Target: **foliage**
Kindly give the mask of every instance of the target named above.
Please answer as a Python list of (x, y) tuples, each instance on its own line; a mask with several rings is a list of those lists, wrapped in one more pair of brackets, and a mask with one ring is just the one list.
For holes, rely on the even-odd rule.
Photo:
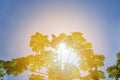
[(4, 72), (4, 65), (5, 61), (1, 60), (0, 61), (0, 77), (3, 77), (5, 75)]
[[(0, 71), (0, 75), (5, 73), (8, 75), (12, 74), (15, 76), (16, 76), (22, 73), (27, 70), (31, 71), (32, 73), (32, 74), (29, 78), (29, 80), (44, 80), (46, 77), (47, 76), (49, 80), (68, 80), (77, 79), (75, 78), (82, 80), (98, 80), (102, 78), (105, 78), (104, 73), (98, 69), (99, 67), (104, 66), (104, 62), (103, 64), (105, 57), (102, 55), (93, 53), (92, 44), (86, 41), (86, 40), (82, 35), (82, 33), (78, 32), (74, 32), (70, 35), (66, 35), (65, 33), (62, 33), (58, 36), (57, 36), (53, 34), (52, 36), (52, 40), (49, 40), (47, 35), (42, 35), (41, 33), (37, 32), (36, 33), (36, 34), (31, 36), (30, 45), (30, 46), (32, 49), (32, 51), (38, 53), (34, 55), (30, 55), (25, 57), (13, 59), (9, 61), (6, 61), (0, 62), (0, 68), (1, 70), (3, 69), (4, 71)], [(57, 55), (58, 57), (57, 51), (59, 47), (59, 43), (60, 45), (61, 43), (65, 43), (67, 48), (72, 48), (77, 55), (80, 59), (78, 63), (79, 64), (80, 64), (79, 66), (75, 66), (74, 64), (65, 62), (67, 63), (64, 64), (64, 69), (62, 69), (62, 66), (61, 61), (56, 59)], [(85, 76), (81, 76), (80, 70), (89, 72), (87, 73), (89, 74)], [(45, 72), (43, 73), (41, 72), (44, 67), (47, 70), (42, 72)]]
[(107, 68), (107, 71), (109, 75), (109, 78), (116, 78), (114, 79), (118, 80), (119, 77), (120, 79), (120, 52), (118, 52), (117, 55), (117, 61), (115, 65), (114, 63), (114, 65)]

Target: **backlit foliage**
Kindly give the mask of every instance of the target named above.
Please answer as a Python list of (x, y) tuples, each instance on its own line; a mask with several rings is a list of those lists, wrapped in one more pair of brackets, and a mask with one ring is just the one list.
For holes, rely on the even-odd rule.
[(119, 77), (120, 79), (120, 52), (118, 52), (117, 55), (117, 61), (115, 65), (114, 63), (114, 65), (107, 68), (107, 71), (109, 75), (109, 78), (116, 78), (114, 79), (118, 80)]
[[(67, 35), (64, 33), (62, 33), (58, 36), (52, 34), (52, 40), (49, 40), (47, 35), (44, 35), (38, 32), (36, 32), (36, 34), (31, 36), (30, 45), (30, 46), (32, 49), (32, 51), (38, 53), (34, 55), (30, 55), (25, 57), (13, 59), (9, 61), (1, 61), (0, 64), (0, 77), (2, 77), (6, 74), (9, 75), (11, 74), (15, 76), (20, 75), (18, 74), (22, 73), (27, 70), (31, 71), (32, 75), (29, 78), (29, 80), (46, 80), (44, 79), (53, 80), (70, 80), (74, 79), (87, 80), (98, 80), (102, 78), (105, 78), (104, 73), (98, 69), (99, 67), (104, 66), (104, 64), (103, 62), (105, 58), (103, 55), (93, 53), (92, 45), (91, 43), (86, 41), (86, 40), (82, 35), (82, 33), (78, 32), (74, 32), (69, 35)], [(67, 48), (67, 49), (72, 48), (73, 50), (80, 59), (78, 63), (80, 65), (76, 66), (71, 63), (67, 63), (67, 61), (64, 65), (64, 69), (62, 69), (62, 66), (61, 61), (56, 59), (57, 55), (58, 56), (57, 52), (56, 52), (59, 47), (59, 46), (61, 43), (65, 43)], [(87, 72), (87, 75), (82, 76), (82, 75), (81, 71), (86, 72)], [(45, 70), (43, 71), (42, 69), (44, 68)], [(65, 52), (64, 54), (66, 54)]]

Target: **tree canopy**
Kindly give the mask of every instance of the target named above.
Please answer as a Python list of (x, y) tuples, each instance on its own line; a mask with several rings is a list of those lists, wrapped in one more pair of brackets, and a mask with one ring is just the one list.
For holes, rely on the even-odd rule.
[[(92, 50), (92, 45), (91, 43), (86, 41), (86, 40), (80, 32), (74, 32), (69, 35), (62, 33), (61, 34), (57, 36), (54, 34), (51, 35), (52, 39), (49, 39), (48, 35), (44, 35), (38, 32), (35, 33), (37, 34), (32, 35), (31, 38), (30, 43), (30, 47), (33, 49), (31, 50), (37, 54), (29, 55), (24, 57), (18, 58), (13, 59), (8, 61), (0, 60), (0, 75), (1, 79), (4, 75), (9, 75), (11, 74), (15, 76), (16, 76), (22, 73), (27, 70), (29, 70), (31, 73), (31, 77), (30, 75), (29, 80), (69, 80), (75, 79), (86, 80), (100, 80), (101, 78), (105, 78), (104, 74), (105, 73), (100, 70), (99, 71), (99, 67), (104, 66), (104, 59), (105, 59), (104, 55), (102, 55), (94, 53), (93, 48)], [(70, 57), (73, 56), (75, 56), (71, 54), (75, 54), (77, 55), (77, 59), (76, 57), (70, 61)], [(66, 47), (65, 47), (61, 49), (59, 45), (64, 43)], [(86, 74), (84, 76), (82, 72), (86, 72)], [(41, 71), (44, 67), (45, 71)], [(68, 56), (67, 57), (64, 55), (68, 54)], [(77, 63), (75, 64), (73, 63), (77, 61)], [(62, 61), (65, 60), (66, 58), (66, 61)], [(69, 53), (67, 52), (68, 50), (69, 52)], [(60, 53), (59, 51), (60, 49)]]

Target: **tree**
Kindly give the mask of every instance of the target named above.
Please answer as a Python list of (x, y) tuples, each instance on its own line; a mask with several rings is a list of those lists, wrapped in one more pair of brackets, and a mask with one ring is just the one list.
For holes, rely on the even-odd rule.
[[(92, 47), (92, 44), (86, 41), (86, 40), (82, 35), (82, 33), (78, 32), (74, 32), (70, 34), (72, 35), (67, 35), (64, 33), (62, 33), (58, 36), (57, 36), (53, 34), (52, 36), (52, 40), (49, 40), (47, 35), (44, 35), (38, 32), (36, 32), (36, 34), (31, 36), (30, 45), (30, 46), (32, 49), (32, 51), (36, 53), (35, 55), (31, 55), (24, 57), (13, 59), (9, 61), (5, 61), (1, 60), (0, 63), (0, 77), (4, 77), (2, 76), (11, 74), (15, 76), (16, 76), (22, 73), (27, 70), (31, 71), (32, 74), (31, 75), (29, 78), (29, 80), (45, 80), (45, 78), (49, 79), (50, 80), (68, 80), (77, 79), (75, 78), (82, 80), (98, 80), (105, 77), (103, 72), (99, 70), (99, 67), (104, 66), (104, 62), (103, 62), (105, 58), (103, 55), (98, 54), (94, 54)], [(47, 70), (41, 71), (43, 68)], [(81, 72), (86, 72), (86, 74), (82, 75), (84, 74)]]
[(109, 78), (116, 78), (114, 79), (118, 80), (119, 77), (120, 79), (120, 52), (118, 52), (116, 56), (117, 56), (117, 61), (115, 65), (114, 63), (114, 65), (107, 68), (107, 71), (109, 75)]

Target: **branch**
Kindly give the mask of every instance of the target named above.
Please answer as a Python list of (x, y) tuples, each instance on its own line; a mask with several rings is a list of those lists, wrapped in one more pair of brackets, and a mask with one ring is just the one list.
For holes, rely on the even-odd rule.
[(49, 75), (47, 73), (43, 73), (38, 71), (32, 71), (29, 69), (27, 70), (30, 70), (32, 72), (44, 75)]

